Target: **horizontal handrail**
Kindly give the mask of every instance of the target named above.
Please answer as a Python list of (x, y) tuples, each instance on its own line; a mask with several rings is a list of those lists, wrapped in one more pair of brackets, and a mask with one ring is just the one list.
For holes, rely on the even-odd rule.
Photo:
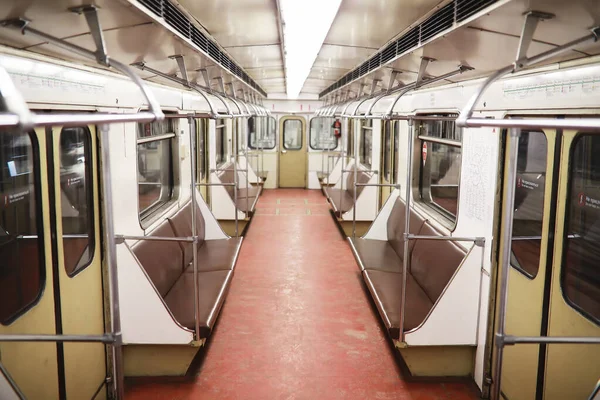
[[(572, 49), (577, 46), (589, 42), (596, 42), (600, 35), (600, 27), (597, 26), (591, 29), (591, 33), (585, 36), (556, 47), (532, 57), (518, 60), (514, 63), (499, 70), (488, 77), (482, 84), (474, 95), (469, 100), (461, 112), (457, 120), (457, 126), (462, 127), (482, 127), (487, 126), (496, 127), (519, 128), (550, 128), (558, 126), (549, 126), (545, 124), (551, 120), (547, 119), (537, 120), (530, 120), (530, 125), (521, 125), (523, 120), (498, 120), (497, 122), (504, 121), (502, 125), (489, 125), (487, 119), (477, 119), (472, 117), (475, 107), (483, 95), (492, 84), (506, 75), (517, 71), (525, 67), (531, 66)], [(586, 124), (574, 129), (598, 129), (600, 126), (600, 120), (596, 120), (593, 126)], [(571, 128), (559, 126), (567, 130)]]
[(196, 186), (203, 186), (207, 187), (214, 186), (236, 186), (236, 184), (234, 183), (196, 183)]
[(157, 141), (170, 139), (176, 137), (176, 133), (167, 133), (163, 134), (143, 137), (137, 139), (137, 144), (143, 144)]
[[(210, 172), (212, 173), (217, 172), (222, 172), (231, 170), (229, 169), (220, 169), (216, 168), (218, 169), (211, 169)], [(247, 169), (237, 169), (237, 172), (248, 172)]]
[(539, 344), (543, 343), (554, 344), (600, 344), (600, 337), (557, 337), (559, 336), (551, 337), (553, 336), (537, 337), (521, 336), (505, 335), (502, 340), (505, 345), (526, 344)]
[(354, 183), (354, 186), (357, 187), (393, 187), (399, 189), (400, 189), (401, 185), (399, 184), (381, 184), (377, 183), (369, 184), (370, 183), (364, 184), (358, 183)]
[(171, 242), (188, 242), (192, 243), (198, 240), (193, 237), (171, 237), (149, 236), (127, 235), (120, 235), (115, 235), (115, 240), (117, 244), (122, 244), (126, 240), (152, 241)]
[(473, 242), (478, 246), (482, 247), (485, 242), (485, 237), (470, 237), (438, 236), (418, 235), (408, 234), (404, 234), (406, 240), (439, 240), (455, 242), (469, 241)]
[[(111, 67), (122, 73), (132, 80), (142, 93), (148, 103), (152, 117), (149, 121), (162, 120), (164, 116), (159, 103), (149, 89), (143, 82), (139, 76), (133, 72), (133, 70), (126, 65), (105, 55), (100, 53), (104, 49), (98, 49), (98, 51), (94, 52), (64, 40), (34, 29), (29, 26), (29, 21), (23, 18), (19, 18), (2, 21), (2, 26), (9, 28), (15, 28), (20, 30), (23, 35), (30, 34), (50, 43), (89, 59), (94, 60), (107, 67)], [(97, 121), (85, 120), (86, 123), (116, 122), (118, 121)], [(128, 122), (138, 121), (141, 119), (133, 117), (134, 119)]]
[[(115, 114), (113, 113), (69, 113), (41, 114), (31, 113), (30, 122), (30, 126), (48, 127), (53, 126), (62, 126), (73, 127), (85, 125), (134, 122), (138, 123), (151, 122), (159, 120), (156, 115), (151, 112), (140, 112), (138, 113)], [(24, 124), (22, 120), (16, 114), (8, 113), (0, 113), (0, 127), (12, 127)]]
[[(364, 172), (369, 173), (378, 174), (378, 171), (376, 170), (365, 170), (359, 169), (358, 172)], [(342, 170), (342, 173), (348, 173), (355, 172), (355, 170), (353, 169), (349, 170)]]
[(511, 128), (530, 129), (553, 129), (572, 130), (590, 132), (594, 132), (600, 130), (600, 119), (585, 118), (579, 119), (551, 119), (547, 118), (527, 120), (523, 119), (507, 119), (469, 118), (459, 123), (457, 119), (457, 126), (474, 128), (477, 127)]
[(110, 344), (115, 343), (119, 334), (91, 335), (64, 335), (42, 334), (2, 334), (0, 337), (0, 342), (57, 342), (61, 343), (66, 342), (101, 343)]

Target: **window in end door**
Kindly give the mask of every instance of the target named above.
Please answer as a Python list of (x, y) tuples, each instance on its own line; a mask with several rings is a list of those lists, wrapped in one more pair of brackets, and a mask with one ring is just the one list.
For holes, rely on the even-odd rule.
[(303, 145), (302, 122), (299, 120), (289, 119), (284, 121), (283, 128), (284, 129), (283, 136), (283, 148), (287, 150), (298, 150), (302, 149)]

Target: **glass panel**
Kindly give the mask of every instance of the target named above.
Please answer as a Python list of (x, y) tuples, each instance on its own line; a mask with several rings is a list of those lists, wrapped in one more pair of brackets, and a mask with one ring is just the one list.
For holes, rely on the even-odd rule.
[(310, 126), (310, 147), (314, 150), (332, 150), (336, 148), (338, 144), (338, 139), (335, 135), (333, 126), (336, 120), (337, 119), (331, 118), (320, 117), (311, 119)]
[(391, 123), (390, 121), (386, 121), (384, 128), (384, 135), (383, 142), (384, 140), (383, 161), (383, 175), (386, 182), (391, 182)]
[(353, 121), (351, 118), (348, 122), (347, 128), (346, 153), (349, 157), (352, 157), (353, 155), (354, 148), (353, 144), (354, 136), (354, 126)]
[(522, 131), (518, 146), (517, 171), (517, 179), (515, 193), (515, 208), (513, 220), (513, 228), (511, 264), (529, 277), (533, 278), (538, 274), (543, 218), (545, 186), (547, 155), (547, 142), (545, 134), (540, 131)]
[(449, 140), (453, 140), (458, 142), (462, 142), (462, 130), (456, 128), (454, 121), (427, 121), (422, 123), (420, 135), (425, 135), (429, 137)]
[(138, 179), (139, 209), (141, 215), (172, 198), (173, 180), (173, 168), (170, 139), (165, 139), (144, 143), (138, 145)]
[(563, 259), (561, 284), (565, 298), (574, 307), (597, 324), (600, 323), (600, 160), (600, 136), (585, 135), (578, 137), (575, 141), (569, 173), (570, 183), (570, 189), (568, 200), (567, 213), (565, 248)]
[(161, 121), (149, 123), (142, 123), (138, 124), (138, 138), (143, 138), (151, 136), (156, 136), (163, 135), (169, 133), (175, 133), (174, 124), (174, 120), (168, 118)]
[(206, 149), (207, 151), (206, 135), (207, 119), (200, 119), (196, 121), (197, 127), (196, 137), (197, 145), (197, 167), (196, 165), (198, 171), (197, 180), (201, 181), (205, 179), (207, 175), (207, 164)]
[(436, 206), (446, 212), (451, 219), (456, 219), (458, 204), (458, 193), (460, 173), (461, 157), (461, 148), (434, 142), (421, 141), (422, 148), (421, 165), (422, 165), (421, 176), (421, 200)]
[(394, 148), (393, 163), (393, 174), (391, 183), (396, 184), (398, 181), (399, 156), (399, 123), (393, 123)]
[(94, 251), (95, 240), (94, 233), (93, 208), (91, 177), (91, 154), (90, 133), (87, 127), (75, 127), (73, 128), (63, 128), (60, 134), (60, 177), (64, 262), (66, 271), (69, 276), (73, 276), (91, 263)]
[(36, 302), (42, 290), (44, 278), (43, 251), (43, 233), (41, 229), (41, 210), (37, 200), (38, 178), (38, 157), (32, 141), (34, 137), (26, 133), (1, 130), (0, 135), (0, 323), (9, 324)]
[(302, 140), (302, 122), (299, 120), (285, 120), (283, 128), (284, 129), (283, 136), (283, 145), (284, 149), (291, 150), (298, 150), (302, 149), (303, 145)]
[(420, 181), (419, 188), (421, 201), (434, 207), (450, 220), (455, 221), (457, 214), (461, 159), (461, 151), (462, 130), (455, 128), (455, 121), (441, 121), (429, 120), (419, 122), (419, 134), (428, 138), (456, 141), (456, 145), (436, 142), (425, 139), (420, 141), (421, 148), (420, 167)]
[(222, 119), (216, 121), (216, 131), (215, 135), (216, 151), (216, 165), (218, 166), (224, 164), (226, 161), (226, 138), (225, 121)]
[(248, 136), (249, 148), (254, 149), (274, 149), (276, 144), (276, 119), (273, 117), (250, 117), (248, 120)]
[(359, 147), (360, 155), (360, 163), (369, 168), (371, 167), (372, 159), (372, 120), (363, 123), (363, 127), (361, 130), (361, 134)]

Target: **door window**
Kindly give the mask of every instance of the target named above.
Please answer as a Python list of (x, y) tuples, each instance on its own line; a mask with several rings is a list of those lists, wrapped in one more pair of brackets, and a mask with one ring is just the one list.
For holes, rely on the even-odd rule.
[(298, 120), (289, 119), (284, 122), (283, 129), (284, 129), (283, 136), (283, 145), (284, 149), (289, 150), (299, 150), (303, 148), (302, 122)]
[(81, 271), (91, 263), (93, 257), (95, 242), (94, 225), (92, 180), (91, 171), (91, 136), (88, 127), (70, 127), (61, 129), (60, 138), (60, 180), (64, 262), (67, 275), (72, 276)]
[(596, 323), (600, 324), (600, 160), (600, 135), (582, 135), (575, 139), (569, 173), (569, 183), (570, 187), (566, 213), (566, 228), (565, 249), (562, 264), (561, 284), (564, 296), (569, 303), (587, 317)]
[(511, 265), (529, 277), (533, 278), (538, 274), (543, 219), (547, 154), (547, 142), (545, 134), (541, 131), (522, 131), (518, 145), (517, 168), (517, 176), (514, 208)]
[(35, 303), (43, 290), (44, 277), (43, 248), (43, 232), (41, 228), (41, 205), (38, 200), (39, 182), (39, 159), (37, 153), (37, 143), (34, 136), (23, 132), (1, 131), (0, 136), (0, 322), (4, 325), (11, 323)]

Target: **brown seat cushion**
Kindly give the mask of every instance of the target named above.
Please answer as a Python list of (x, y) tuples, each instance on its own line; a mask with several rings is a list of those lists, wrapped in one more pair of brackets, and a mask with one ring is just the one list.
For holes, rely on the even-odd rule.
[[(404, 259), (404, 243), (405, 221), (405, 212), (406, 208), (404, 202), (399, 196), (395, 202), (387, 222), (387, 229), (388, 241), (400, 258)], [(410, 221), (410, 233), (414, 234), (418, 234), (425, 221), (411, 208)], [(409, 253), (414, 248), (415, 240), (411, 240), (409, 243)]]
[[(208, 271), (229, 270), (233, 270), (236, 257), (242, 238), (236, 237), (234, 238), (211, 240), (206, 240), (198, 251), (198, 270), (203, 272)], [(190, 263), (185, 270), (186, 273), (193, 273), (193, 265)]]
[(237, 201), (237, 210), (245, 213), (253, 212), (254, 211), (254, 207), (253, 206), (255, 203), (256, 198), (238, 198)]
[[(465, 252), (452, 242), (443, 240), (417, 240), (411, 255), (410, 271), (414, 278), (427, 294), (432, 302), (436, 302), (449, 282), (465, 256)], [(425, 223), (418, 235), (429, 236), (441, 236), (429, 223)]]
[(354, 201), (353, 196), (349, 194), (347, 190), (345, 190), (334, 188), (327, 188), (325, 189), (330, 200), (334, 205), (337, 211), (346, 212), (350, 210), (353, 206)]
[(360, 260), (364, 269), (385, 271), (392, 272), (402, 272), (403, 268), (403, 261), (398, 256), (388, 241), (364, 239), (360, 238), (349, 238), (353, 246), (357, 256)]
[[(398, 273), (372, 270), (366, 270), (362, 272), (367, 286), (373, 298), (384, 323), (392, 338), (399, 339), (400, 335), (400, 310), (401, 300), (402, 274)], [(405, 332), (415, 328), (423, 322), (430, 311), (433, 307), (433, 303), (412, 276), (408, 275), (406, 287), (406, 302), (404, 322), (404, 330)]]
[[(174, 232), (177, 237), (192, 237), (192, 215), (191, 202), (188, 202), (184, 207), (177, 212), (174, 216), (169, 218), (169, 222), (170, 222)], [(198, 244), (199, 248), (203, 244), (205, 235), (205, 224), (204, 219), (199, 208), (196, 206), (196, 223), (199, 240)], [(184, 265), (188, 265), (192, 260), (192, 242), (179, 242), (183, 252)]]
[[(356, 191), (356, 197), (359, 197), (361, 193), (365, 187), (361, 186), (354, 188), (354, 174), (355, 173), (351, 172), (348, 182), (347, 189), (352, 197), (355, 189)], [(371, 178), (371, 174), (358, 170), (356, 182), (360, 184), (367, 184)]]
[[(154, 285), (162, 297), (166, 295), (176, 282), (183, 271), (183, 256), (182, 249), (178, 242), (170, 241), (157, 241), (141, 240), (133, 246), (132, 250), (138, 259)], [(166, 219), (157, 229), (152, 232), (150, 236), (161, 237), (176, 237), (169, 222)]]
[[(208, 337), (215, 323), (222, 305), (225, 299), (226, 294), (233, 272), (231, 271), (211, 271), (200, 273), (198, 277), (198, 290), (200, 299), (198, 305), (199, 311), (200, 331), (201, 337)], [(183, 326), (191, 329), (195, 329), (194, 295), (194, 274), (182, 274), (165, 298), (166, 303), (176, 320)]]
[(253, 198), (257, 197), (260, 193), (260, 187), (256, 187), (250, 186), (247, 188), (240, 188), (237, 190), (237, 194), (238, 198), (244, 198), (248, 197), (253, 199)]

